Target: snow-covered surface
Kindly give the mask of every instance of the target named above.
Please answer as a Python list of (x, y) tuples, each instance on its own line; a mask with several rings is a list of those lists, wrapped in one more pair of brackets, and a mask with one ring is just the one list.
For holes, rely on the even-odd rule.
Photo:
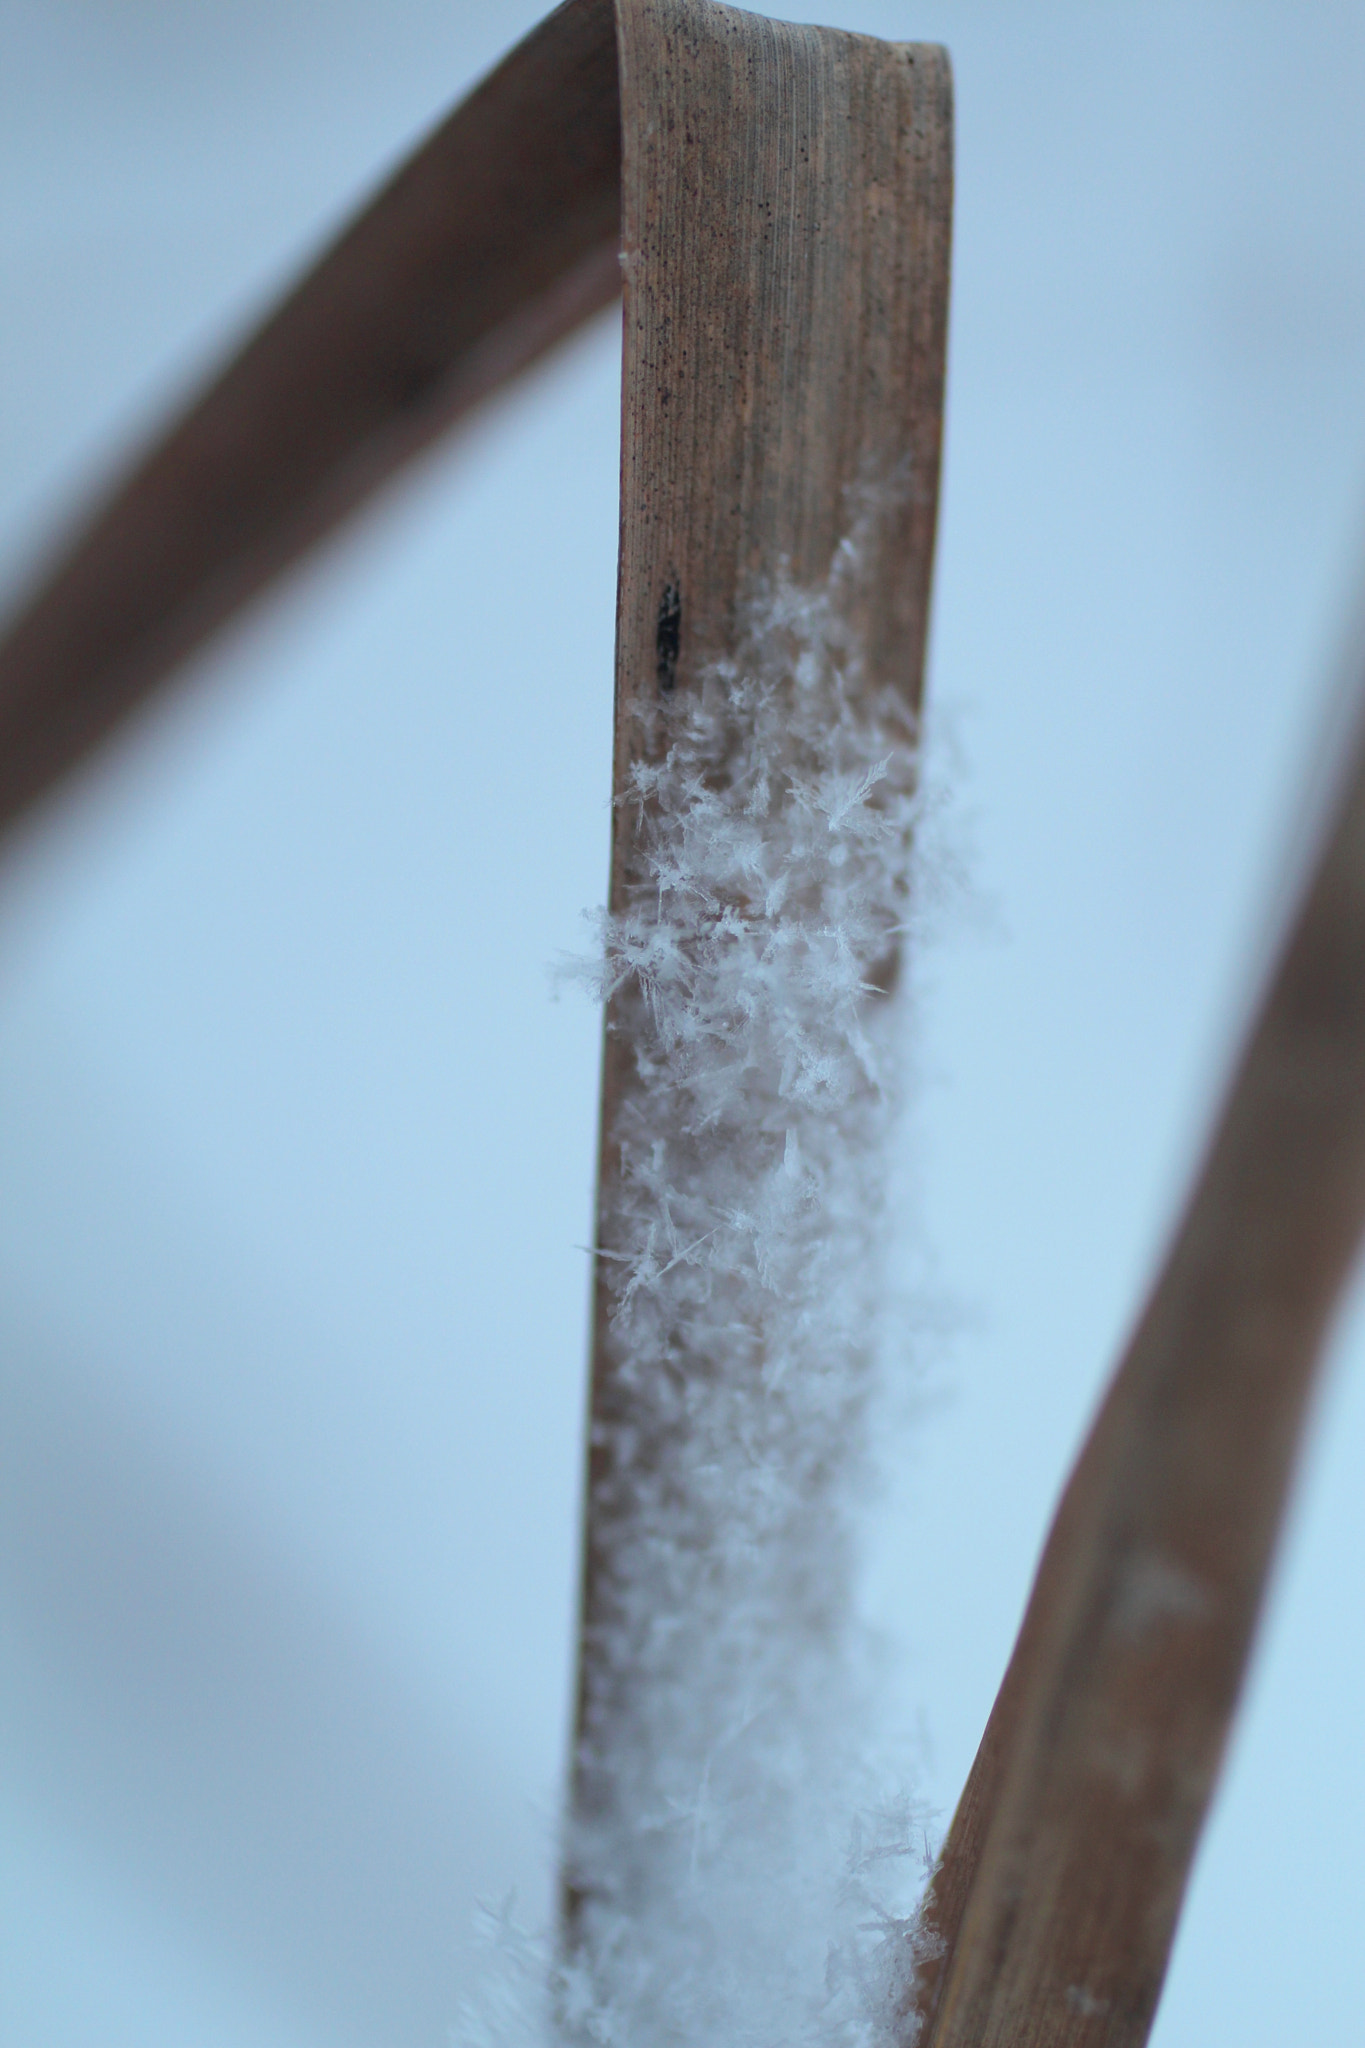
[[(598, 1040), (591, 1004), (551, 995), (548, 972), (605, 886), (619, 392), (609, 322), (535, 379), (201, 670), (198, 687), (6, 861), (0, 910), (0, 1706), (5, 1744), (0, 2035), (62, 2048), (437, 2048), (477, 1972), (465, 1944), (479, 1898), (533, 1930), (547, 1924), (568, 1711)], [(946, 1389), (868, 1525), (867, 1613), (901, 1647), (890, 1700), (940, 1814), (970, 1763), (1060, 1476), (1158, 1248), (1245, 993), (1268, 889), (1357, 569), (1365, 463), (1365, 125), (1359, 118), (1365, 18), (1354, 4), (1187, 0), (1097, 9), (1091, 0), (814, 0), (786, 11), (953, 45), (960, 133), (949, 423), (927, 746), (951, 762), (980, 908), (921, 959), (905, 1059), (917, 1077), (895, 1162), (921, 1219), (888, 1252), (960, 1304)], [(6, 0), (0, 84), (0, 538), (12, 563), (73, 486), (269, 289), (452, 93), (537, 16), (535, 0), (242, 0), (229, 10), (165, 0)], [(1365, 1796), (1359, 1765), (1365, 1387), (1358, 1320), (1345, 1332), (1252, 1692), (1189, 1902), (1154, 2048), (1356, 2038)]]

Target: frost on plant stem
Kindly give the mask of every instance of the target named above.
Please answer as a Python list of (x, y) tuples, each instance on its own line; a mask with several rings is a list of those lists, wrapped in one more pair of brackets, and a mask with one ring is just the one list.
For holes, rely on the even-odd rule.
[(921, 1876), (921, 1818), (905, 1801), (881, 1804), (868, 1654), (853, 1607), (858, 1506), (869, 1485), (886, 1209), (887, 1133), (896, 1109), (894, 980), (910, 900), (908, 862), (915, 807), (915, 725), (900, 693), (865, 673), (852, 618), (865, 536), (856, 526), (820, 590), (779, 577), (749, 592), (736, 654), (651, 710), (624, 797), (636, 879), (604, 925), (600, 980), (624, 1060), (606, 1145), (600, 1245), (608, 1307), (593, 1429), (586, 1671), (567, 1862), (574, 1901), (566, 1943), (550, 1967), (545, 2023), (563, 2039), (632, 2048), (865, 2048), (891, 2038), (918, 1953), (912, 1894)]

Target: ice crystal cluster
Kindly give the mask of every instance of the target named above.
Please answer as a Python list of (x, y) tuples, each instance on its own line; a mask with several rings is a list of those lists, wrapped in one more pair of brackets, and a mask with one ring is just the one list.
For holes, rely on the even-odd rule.
[(908, 855), (915, 808), (915, 731), (902, 697), (865, 673), (849, 614), (860, 563), (856, 533), (818, 591), (781, 579), (750, 592), (737, 654), (650, 710), (625, 801), (635, 880), (607, 922), (601, 974), (622, 1067), (608, 1135), (602, 1218), (606, 1368), (594, 1419), (588, 1673), (568, 1862), (576, 1902), (546, 2010), (561, 2040), (642, 2048), (858, 2048), (887, 2039), (916, 1954), (911, 1902), (896, 1890), (920, 1877), (916, 1815), (877, 1799), (866, 1652), (854, 1609), (857, 1508), (867, 1483), (880, 1324), (887, 1126), (895, 1111), (896, 964), (908, 907)]

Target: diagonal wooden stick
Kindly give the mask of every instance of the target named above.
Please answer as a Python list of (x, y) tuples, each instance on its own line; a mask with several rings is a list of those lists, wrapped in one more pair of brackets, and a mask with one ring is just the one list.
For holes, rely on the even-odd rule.
[(114, 730), (193, 650), (443, 430), (619, 292), (619, 122), (614, 9), (610, 0), (569, 0), (504, 61), (419, 150), (71, 542), (0, 644), (0, 831)]
[(1153, 1292), (1062, 1498), (1036, 1578), (1018, 1641), (940, 1859), (925, 1915), (942, 1948), (905, 2013), (902, 2039), (921, 2048), (1136, 2048), (1148, 2037), (1191, 1864), (1235, 1709), (1322, 1349), (1365, 1224), (1365, 722), (1358, 725), (1316, 863), (1242, 1054), (1198, 1179)]

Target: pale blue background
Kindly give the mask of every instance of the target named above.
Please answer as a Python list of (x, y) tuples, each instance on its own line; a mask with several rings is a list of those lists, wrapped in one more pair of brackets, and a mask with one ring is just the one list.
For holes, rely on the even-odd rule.
[[(446, 2039), (475, 1901), (517, 1889), (525, 1918), (542, 1917), (567, 1705), (598, 1022), (547, 975), (604, 887), (617, 451), (617, 338), (607, 320), (495, 407), (198, 667), (192, 682), (10, 848), (0, 869), (0, 1601), (4, 1666), (0, 2033), (18, 2048), (414, 2048)], [(812, 17), (953, 46), (960, 166), (947, 466), (931, 672), (939, 776), (956, 790), (945, 835), (973, 876), (922, 965), (899, 1267), (957, 1334), (928, 1346), (935, 1392), (878, 1522), (869, 1597), (896, 1644), (903, 1724), (922, 1731), (931, 1796), (950, 1807), (1002, 1668), (1052, 1499), (1159, 1249), (1246, 1002), (1358, 575), (1365, 482), (1365, 8), (1237, 0), (825, 0)], [(0, 582), (12, 589), (50, 526), (540, 8), (514, 0), (0, 0)], [(1363, 1917), (1365, 1328), (1340, 1343), (1243, 1721), (1199, 1866), (1156, 2037), (1160, 2048), (1356, 2038)]]

